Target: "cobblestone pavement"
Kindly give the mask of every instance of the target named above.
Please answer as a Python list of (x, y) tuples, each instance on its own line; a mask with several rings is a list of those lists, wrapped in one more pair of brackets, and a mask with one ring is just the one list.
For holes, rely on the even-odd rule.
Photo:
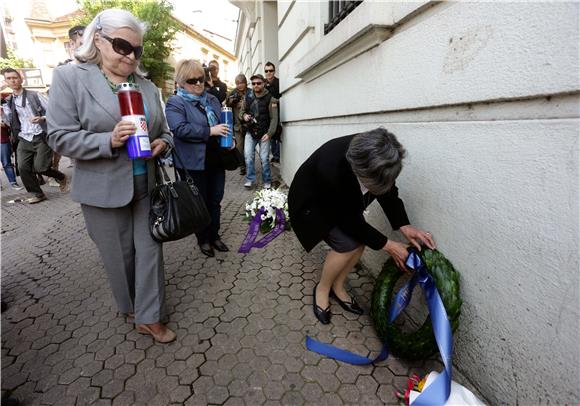
[[(2, 395), (14, 394), (28, 405), (215, 405), (364, 405), (397, 404), (392, 392), (404, 387), (409, 373), (443, 369), (439, 360), (409, 363), (392, 358), (376, 366), (356, 367), (340, 363), (306, 351), (303, 340), (307, 334), (364, 355), (375, 355), (381, 348), (368, 316), (357, 317), (334, 305), (332, 324), (324, 326), (316, 322), (311, 307), (312, 293), (327, 248), (320, 246), (310, 253), (304, 252), (292, 232), (285, 233), (264, 249), (255, 249), (245, 255), (236, 253), (248, 228), (243, 219), (244, 204), (253, 194), (242, 187), (243, 179), (235, 172), (229, 172), (222, 212), (222, 236), (232, 251), (209, 259), (201, 254), (192, 237), (164, 245), (169, 326), (176, 331), (179, 339), (168, 345), (155, 344), (151, 338), (135, 333), (133, 325), (117, 313), (97, 251), (86, 232), (79, 206), (55, 188), (45, 186), (49, 200), (36, 205), (8, 204), (9, 200), (24, 194), (3, 188), (2, 197), (2, 297), (10, 307), (2, 316)], [(350, 286), (364, 308), (368, 309), (374, 278), (366, 269), (359, 269), (350, 280)]]

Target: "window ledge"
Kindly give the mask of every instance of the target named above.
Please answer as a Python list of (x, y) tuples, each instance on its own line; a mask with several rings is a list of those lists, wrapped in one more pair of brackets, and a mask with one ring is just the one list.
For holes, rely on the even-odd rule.
[(430, 3), (428, 0), (423, 2), (395, 3), (386, 3), (378, 7), (374, 2), (363, 2), (336, 27), (322, 38), (320, 42), (297, 63), (296, 69), (297, 73), (296, 78), (309, 82), (319, 77), (365, 52), (377, 46), (390, 37), (394, 29), (403, 21)]

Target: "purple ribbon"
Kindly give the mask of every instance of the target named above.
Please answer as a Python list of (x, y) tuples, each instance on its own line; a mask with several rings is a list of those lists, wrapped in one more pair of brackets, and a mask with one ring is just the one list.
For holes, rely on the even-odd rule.
[(253, 248), (263, 248), (272, 241), (284, 231), (286, 222), (284, 214), (281, 209), (276, 209), (276, 215), (275, 226), (272, 230), (259, 240), (255, 241), (258, 234), (261, 222), (261, 215), (266, 212), (265, 208), (261, 207), (252, 220), (247, 234), (238, 252), (241, 253), (248, 253)]

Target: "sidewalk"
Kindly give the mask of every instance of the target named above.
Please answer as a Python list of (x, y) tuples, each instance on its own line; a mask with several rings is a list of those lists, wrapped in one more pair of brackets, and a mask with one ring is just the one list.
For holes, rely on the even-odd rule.
[[(322, 244), (310, 253), (304, 251), (292, 232), (287, 232), (263, 249), (255, 249), (245, 255), (236, 253), (249, 226), (243, 219), (244, 207), (254, 192), (243, 189), (243, 179), (237, 171), (228, 173), (222, 209), (222, 238), (232, 251), (209, 258), (202, 255), (192, 237), (164, 245), (167, 284), (166, 295), (171, 328), (177, 332), (178, 340), (168, 345), (155, 344), (151, 338), (137, 334), (132, 325), (118, 315), (96, 249), (86, 233), (79, 205), (55, 188), (43, 186), (50, 200), (34, 205), (6, 203), (23, 193), (4, 188), (2, 192), (2, 297), (10, 307), (2, 316), (2, 395), (12, 393), (29, 405), (214, 405), (344, 405), (398, 404), (392, 392), (405, 388), (409, 374), (443, 369), (439, 361), (407, 363), (393, 358), (376, 366), (356, 367), (334, 361), (306, 351), (304, 343), (306, 334), (364, 355), (376, 355), (381, 347), (368, 316), (354, 316), (334, 304), (332, 324), (325, 326), (317, 322), (312, 311), (312, 293), (327, 248)], [(375, 278), (368, 270), (361, 269), (350, 279), (350, 287), (367, 311)], [(457, 372), (453, 380), (463, 381)]]

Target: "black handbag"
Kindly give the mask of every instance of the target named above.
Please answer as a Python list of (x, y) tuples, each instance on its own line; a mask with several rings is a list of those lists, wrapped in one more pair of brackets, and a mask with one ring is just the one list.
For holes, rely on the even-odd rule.
[[(150, 224), (150, 231), (153, 239), (159, 242), (166, 242), (180, 239), (202, 230), (210, 224), (211, 220), (209, 212), (202, 195), (185, 169), (186, 176), (185, 180), (180, 179), (177, 171), (175, 171), (176, 180), (172, 182), (161, 162), (156, 160), (156, 185), (151, 194), (150, 199), (151, 203), (149, 220)], [(178, 154), (174, 151), (173, 155), (182, 167), (184, 167)]]

